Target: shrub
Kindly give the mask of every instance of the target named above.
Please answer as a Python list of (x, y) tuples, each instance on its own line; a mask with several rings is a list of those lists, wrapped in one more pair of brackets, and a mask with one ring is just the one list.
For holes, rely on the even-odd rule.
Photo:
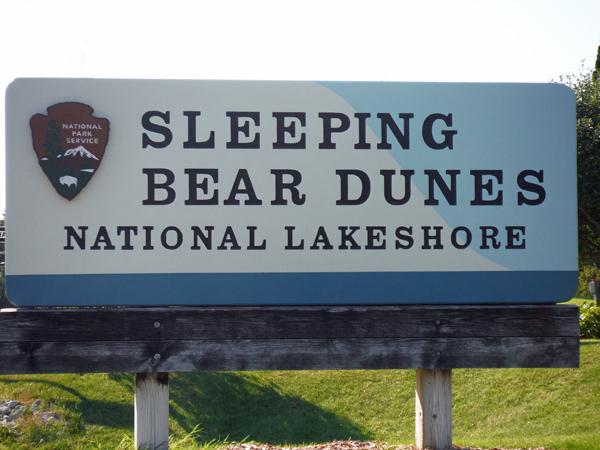
[(581, 338), (594, 339), (600, 339), (600, 308), (587, 303), (584, 303), (580, 308), (580, 334)]

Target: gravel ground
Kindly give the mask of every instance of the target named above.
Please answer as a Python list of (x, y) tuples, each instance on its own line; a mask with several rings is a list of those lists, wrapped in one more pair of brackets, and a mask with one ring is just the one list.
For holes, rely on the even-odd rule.
[[(227, 446), (225, 450), (418, 450), (414, 445), (402, 446), (394, 446), (383, 443), (370, 442), (348, 441), (336, 441), (331, 443), (301, 447), (288, 447), (284, 448), (268, 445), (270, 444), (240, 444)], [(452, 450), (552, 450), (545, 447), (541, 447), (522, 449), (516, 449), (500, 448), (496, 447), (487, 449), (476, 447), (468, 447), (453, 445)]]

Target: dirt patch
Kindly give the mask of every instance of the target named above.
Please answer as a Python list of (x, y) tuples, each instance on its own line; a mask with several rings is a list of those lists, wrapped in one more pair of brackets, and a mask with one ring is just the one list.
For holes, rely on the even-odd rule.
[[(278, 447), (267, 444), (239, 444), (226, 446), (226, 450), (418, 450), (414, 445), (400, 446), (389, 445), (385, 443), (369, 442), (351, 441), (336, 441), (331, 443), (299, 447)], [(457, 445), (453, 445), (452, 450), (552, 450), (545, 447), (530, 448), (524, 449), (512, 449), (495, 447), (487, 449), (476, 447), (466, 447)]]

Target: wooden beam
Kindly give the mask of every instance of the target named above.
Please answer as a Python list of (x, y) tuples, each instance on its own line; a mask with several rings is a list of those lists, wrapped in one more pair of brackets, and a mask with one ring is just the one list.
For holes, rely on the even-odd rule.
[(428, 449), (433, 450), (441, 450), (452, 449), (452, 370), (445, 369), (443, 370), (416, 370), (416, 426), (415, 431), (416, 445), (418, 450)]
[[(194, 340), (168, 341), (42, 342), (0, 343), (0, 374), (148, 372), (279, 370), (320, 370), (385, 369), (500, 368), (579, 367), (579, 338), (546, 338), (542, 341), (534, 338), (474, 339), (361, 339), (329, 340), (325, 339), (279, 340), (200, 341)], [(153, 357), (157, 354), (162, 355), (159, 361)]]
[(105, 341), (202, 339), (217, 340), (253, 339), (302, 339), (323, 336), (330, 338), (396, 338), (400, 337), (433, 338), (579, 336), (578, 308), (574, 305), (546, 305), (464, 306), (432, 305), (426, 306), (322, 307), (237, 307), (121, 308), (6, 309), (0, 311), (0, 342), (28, 341), (52, 341), (56, 342), (80, 340)]
[(579, 312), (575, 305), (544, 306), (492, 306), (314, 307), (223, 308), (217, 307), (180, 308), (121, 308), (30, 310), (0, 310), (0, 374), (111, 372), (152, 372), (246, 370), (391, 369), (411, 369), (579, 367)]
[(134, 424), (135, 448), (141, 450), (168, 450), (169, 428), (168, 424), (169, 420), (169, 373), (136, 373), (134, 407), (135, 411), (134, 418)]

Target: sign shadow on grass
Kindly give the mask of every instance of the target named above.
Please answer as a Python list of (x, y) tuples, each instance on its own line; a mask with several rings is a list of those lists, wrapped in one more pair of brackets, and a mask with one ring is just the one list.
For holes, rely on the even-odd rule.
[(192, 372), (173, 374), (170, 379), (170, 399), (171, 403), (170, 416), (187, 432), (191, 432), (197, 424), (202, 431), (197, 438), (201, 442), (219, 441), (240, 442), (244, 440), (267, 443), (274, 445), (299, 445), (309, 443), (351, 439), (365, 441), (374, 439), (367, 431), (363, 430), (347, 418), (341, 417), (297, 396), (285, 394), (275, 383), (266, 386), (264, 380), (259, 383), (252, 374), (241, 374), (230, 372)]

